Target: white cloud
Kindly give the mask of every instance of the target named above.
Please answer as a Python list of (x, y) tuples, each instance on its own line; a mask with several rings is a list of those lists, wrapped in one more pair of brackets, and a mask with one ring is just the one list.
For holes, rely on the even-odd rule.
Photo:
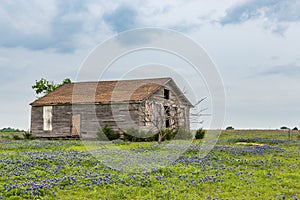
[[(100, 10), (99, 12), (101, 16), (97, 15), (95, 10), (90, 13), (91, 7), (90, 5), (80, 1), (63, 1), (54, 0), (50, 1), (27, 1), (15, 2), (7, 1), (0, 5), (0, 24), (2, 31), (0, 35), (1, 37), (0, 46), (5, 47), (23, 47), (32, 50), (54, 49), (55, 51), (62, 52), (72, 52), (80, 48), (85, 47), (92, 43), (97, 43), (101, 41), (111, 33), (111, 31), (103, 21), (102, 16), (104, 12)], [(103, 4), (103, 2), (99, 2), (99, 5)]]
[(117, 33), (132, 28), (150, 26), (170, 28), (186, 32), (199, 28), (202, 23), (206, 23), (213, 20), (215, 17), (220, 15), (220, 10), (224, 11), (225, 7), (229, 1), (224, 1), (220, 3), (216, 1), (205, 2), (185, 1), (187, 2), (175, 1), (170, 2), (152, 1), (139, 2), (134, 4), (130, 1), (111, 2), (103, 1), (73, 1), (67, 0), (63, 1), (55, 0), (49, 1), (27, 1), (17, 2), (5, 1), (0, 6), (0, 25), (2, 29), (0, 46), (7, 47), (23, 47), (32, 50), (41, 50), (51, 48), (59, 52), (72, 52), (83, 46), (88, 46), (94, 43), (98, 43), (102, 41), (112, 34)]
[[(125, 0), (120, 2), (106, 1), (66, 1), (53, 0), (49, 1), (2, 1), (0, 8), (0, 23), (1, 29), (0, 38), (0, 87), (1, 99), (0, 128), (4, 126), (14, 126), (27, 129), (29, 124), (29, 104), (35, 97), (31, 87), (35, 80), (43, 77), (58, 82), (67, 77), (75, 78), (78, 67), (91, 49), (104, 40), (116, 33), (128, 28), (150, 26), (169, 28), (182, 31), (206, 48), (208, 52), (219, 68), (225, 84), (227, 95), (228, 114), (225, 126), (231, 124), (237, 127), (269, 127), (278, 128), (279, 125), (300, 126), (298, 118), (293, 112), (298, 109), (299, 99), (295, 91), (299, 91), (300, 42), (298, 38), (300, 34), (299, 21), (299, 2), (295, 1), (264, 0), (246, 1), (231, 0), (217, 1), (174, 1), (170, 2), (154, 1), (147, 1), (134, 3)], [(130, 23), (120, 26), (122, 14), (125, 10)], [(285, 34), (282, 36), (274, 34), (266, 29)], [(215, 23), (220, 19), (223, 24)]]
[(30, 108), (29, 103), (35, 99), (34, 91), (31, 88), (35, 81), (43, 77), (56, 83), (61, 82), (64, 78), (69, 77), (74, 80), (76, 75), (77, 69), (84, 57), (88, 52), (81, 52), (78, 54), (59, 54), (49, 50), (41, 51), (32, 51), (22, 48), (14, 48), (6, 49), (0, 48), (0, 55), (5, 58), (4, 62), (0, 62), (0, 68), (1, 72), (0, 79), (0, 92), (1, 96), (0, 101), (0, 128), (10, 126), (26, 129), (30, 128), (29, 127), (30, 114), (29, 116)]
[(283, 0), (247, 0), (233, 6), (226, 10), (226, 14), (220, 21), (221, 25), (235, 24), (239, 24), (245, 22), (249, 20), (257, 19), (261, 19), (264, 23), (264, 27), (271, 30), (276, 33), (280, 34), (284, 34), (285, 31), (288, 27), (290, 22), (300, 22), (300, 2), (297, 0), (281, 1)]

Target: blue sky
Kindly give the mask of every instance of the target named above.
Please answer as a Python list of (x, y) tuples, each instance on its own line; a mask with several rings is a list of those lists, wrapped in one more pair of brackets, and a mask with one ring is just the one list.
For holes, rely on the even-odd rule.
[[(224, 127), (231, 125), (238, 128), (278, 128), (283, 125), (291, 127), (300, 126), (299, 114), (300, 90), (300, 2), (296, 0), (285, 1), (279, 0), (253, 0), (241, 1), (237, 0), (187, 1), (172, 1), (168, 2), (154, 1), (92, 1), (50, 0), (40, 1), (34, 0), (14, 1), (2, 0), (0, 4), (0, 94), (0, 128), (10, 126), (18, 128), (29, 129), (30, 109), (29, 103), (35, 99), (35, 95), (31, 87), (34, 81), (43, 77), (58, 83), (67, 76), (74, 80), (81, 64), (93, 48), (100, 43), (119, 33), (133, 28), (154, 27), (168, 28), (181, 32), (194, 40), (204, 47), (211, 58), (216, 64), (223, 79), (226, 92), (226, 116)], [(111, 77), (115, 77), (112, 70)]]

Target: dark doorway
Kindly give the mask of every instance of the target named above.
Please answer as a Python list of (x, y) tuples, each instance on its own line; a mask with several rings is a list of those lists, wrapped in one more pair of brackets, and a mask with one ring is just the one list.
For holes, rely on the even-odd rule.
[(164, 106), (165, 112), (165, 124), (166, 128), (169, 128), (170, 126), (170, 107), (166, 106)]

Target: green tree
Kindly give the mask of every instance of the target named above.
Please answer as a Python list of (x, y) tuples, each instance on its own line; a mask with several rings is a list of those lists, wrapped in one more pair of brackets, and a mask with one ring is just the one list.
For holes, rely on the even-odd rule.
[(285, 130), (290, 129), (288, 127), (284, 126), (280, 127), (281, 130)]
[(24, 132), (24, 130), (15, 129), (15, 128), (8, 127), (6, 128), (0, 129), (0, 132)]
[(41, 97), (53, 91), (58, 88), (67, 83), (71, 83), (71, 80), (68, 78), (64, 79), (62, 83), (54, 84), (53, 82), (49, 82), (49, 81), (43, 78), (41, 78), (38, 82), (37, 79), (35, 83), (32, 87), (32, 89), (34, 89), (36, 94)]
[(235, 129), (231, 126), (226, 127), (226, 130), (233, 130)]

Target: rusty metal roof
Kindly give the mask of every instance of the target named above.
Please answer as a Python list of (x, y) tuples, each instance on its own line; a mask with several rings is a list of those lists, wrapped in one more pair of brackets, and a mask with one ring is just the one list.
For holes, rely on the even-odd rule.
[(145, 79), (123, 80), (110, 81), (88, 82), (80, 82), (65, 84), (52, 92), (42, 97), (31, 103), (32, 106), (52, 105), (57, 104), (90, 103), (101, 103), (120, 102), (135, 101), (139, 101), (143, 100), (155, 91), (162, 85), (166, 84), (172, 78), (156, 78), (154, 79)]

